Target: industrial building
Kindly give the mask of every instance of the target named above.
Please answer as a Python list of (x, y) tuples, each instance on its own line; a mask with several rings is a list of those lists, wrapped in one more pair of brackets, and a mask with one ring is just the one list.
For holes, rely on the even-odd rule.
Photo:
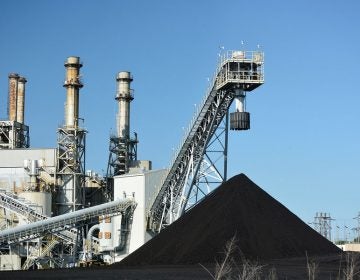
[[(264, 54), (260, 51), (242, 51), (227, 51), (221, 54), (218, 65), (210, 85), (173, 157), (168, 169), (152, 170), (151, 160), (138, 160), (137, 150), (138, 140), (136, 133), (132, 138), (130, 129), (131, 101), (135, 98), (131, 86), (133, 78), (130, 72), (122, 71), (116, 75), (117, 90), (115, 98), (118, 108), (116, 119), (116, 133), (109, 136), (109, 157), (106, 175), (102, 177), (85, 168), (87, 130), (80, 126), (79, 93), (83, 86), (80, 70), (83, 65), (79, 57), (71, 56), (66, 59), (64, 88), (66, 93), (66, 99), (63, 125), (57, 128), (57, 146), (53, 148), (31, 148), (30, 143), (30, 129), (25, 123), (25, 88), (27, 80), (18, 74), (9, 73), (8, 119), (0, 121), (0, 270), (27, 269), (39, 269), (63, 267), (86, 266), (99, 262), (107, 264), (119, 261), (138, 248), (178, 218), (216, 187), (227, 179), (228, 130), (246, 130), (250, 128), (250, 115), (245, 106), (247, 94), (264, 83)], [(235, 112), (230, 112), (231, 103), (235, 103)]]

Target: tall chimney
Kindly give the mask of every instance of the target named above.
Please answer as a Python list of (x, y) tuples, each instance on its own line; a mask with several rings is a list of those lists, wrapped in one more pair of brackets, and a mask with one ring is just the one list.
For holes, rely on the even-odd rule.
[(80, 68), (83, 66), (80, 62), (80, 58), (72, 56), (68, 57), (64, 65), (66, 68), (66, 79), (64, 85), (67, 92), (66, 96), (65, 113), (65, 128), (78, 128), (79, 108), (79, 91), (83, 86), (80, 80)]
[(129, 72), (123, 71), (124, 72), (119, 72), (116, 79), (117, 83), (117, 93), (115, 98), (118, 102), (117, 125), (117, 137), (129, 139), (130, 137), (130, 101), (133, 100), (132, 90), (130, 88), (130, 84), (133, 80)]
[(18, 85), (19, 75), (15, 73), (10, 73), (8, 77), (9, 77), (9, 91), (8, 110), (8, 115), (9, 121), (16, 121), (17, 109), (17, 95)]
[(25, 101), (25, 83), (28, 81), (23, 77), (19, 77), (18, 81), (17, 96), (17, 111), (16, 118), (17, 122), (24, 124), (24, 119)]

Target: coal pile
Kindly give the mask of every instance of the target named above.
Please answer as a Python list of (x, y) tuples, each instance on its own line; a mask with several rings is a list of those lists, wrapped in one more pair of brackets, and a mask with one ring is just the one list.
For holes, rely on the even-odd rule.
[(246, 175), (241, 174), (232, 178), (220, 186), (201, 202), (178, 220), (140, 248), (134, 252), (117, 265), (123, 266), (134, 265), (186, 264), (211, 263), (222, 259), (225, 245), (235, 235), (238, 242), (236, 244), (243, 257), (252, 260), (267, 260), (294, 257), (303, 257), (307, 254), (311, 256), (321, 256), (341, 252), (338, 248), (315, 231), (249, 179)]

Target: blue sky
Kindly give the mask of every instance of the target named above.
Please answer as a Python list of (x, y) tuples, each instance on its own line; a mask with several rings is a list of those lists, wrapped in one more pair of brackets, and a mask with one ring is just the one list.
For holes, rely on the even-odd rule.
[(259, 43), (265, 54), (265, 84), (247, 96), (247, 104), (252, 120), (250, 132), (230, 132), (229, 163), (229, 176), (243, 172), (306, 222), (311, 222), (317, 211), (330, 212), (338, 224), (355, 225), (353, 218), (360, 210), (358, 203), (360, 196), (360, 135), (358, 127), (360, 98), (357, 84), (360, 59), (359, 49), (360, 5), (357, 0), (333, 1), (318, 0), (270, 1), (217, 0), (149, 1), (96, 1), (82, 0), (72, 1), (18, 0), (20, 1), (0, 1), (0, 118), (6, 118), (7, 76), (11, 71), (19, 73), (27, 78), (26, 114), (25, 119), (31, 130), (31, 146), (36, 147), (56, 147), (56, 128), (62, 123), (65, 98), (65, 91), (62, 85), (65, 73), (63, 62), (70, 55), (80, 56), (83, 63), (82, 73), (85, 86), (81, 91), (80, 115), (85, 119), (85, 126), (89, 131), (87, 139), (87, 169), (106, 170), (109, 134), (115, 126), (115, 76), (118, 71), (131, 71), (134, 77), (135, 99), (132, 103), (131, 129), (139, 135), (138, 158), (152, 160), (154, 168), (167, 167), (172, 155), (172, 148), (177, 147), (182, 137), (182, 127), (187, 126), (193, 115), (194, 107), (203, 97), (208, 81), (215, 69), (220, 45), (230, 49), (239, 49), (243, 40), (245, 49), (254, 50)]

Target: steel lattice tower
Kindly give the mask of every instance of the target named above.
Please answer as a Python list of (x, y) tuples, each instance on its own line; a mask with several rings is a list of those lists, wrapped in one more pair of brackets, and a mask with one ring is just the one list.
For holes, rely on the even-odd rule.
[(315, 217), (314, 218), (314, 223), (313, 221), (314, 227), (314, 229), (319, 233), (326, 238), (331, 241), (332, 240), (331, 231), (332, 230), (331, 221), (333, 220), (330, 215), (330, 213), (318, 212), (317, 212)]

